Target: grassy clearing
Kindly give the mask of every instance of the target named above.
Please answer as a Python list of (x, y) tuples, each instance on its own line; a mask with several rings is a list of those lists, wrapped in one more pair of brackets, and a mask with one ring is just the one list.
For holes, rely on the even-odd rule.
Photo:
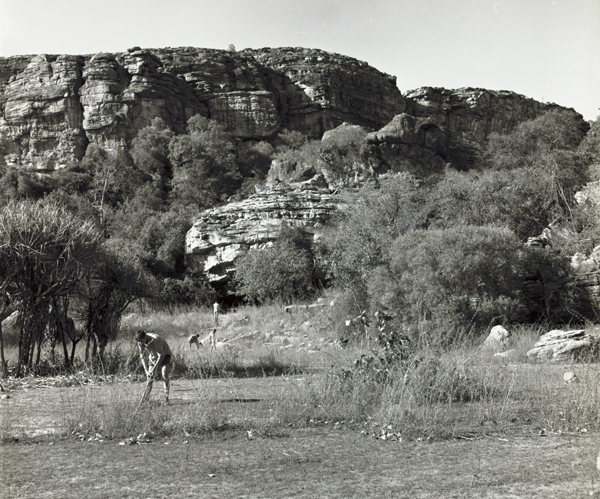
[[(279, 306), (245, 307), (221, 315), (216, 337), (231, 347), (211, 352), (205, 348), (189, 347), (186, 337), (198, 332), (203, 336), (213, 329), (213, 317), (210, 311), (185, 310), (150, 313), (132, 313), (123, 318), (121, 337), (109, 346), (102, 372), (93, 374), (84, 369), (61, 386), (86, 384), (83, 394), (62, 393), (65, 415), (60, 426), (63, 433), (111, 439), (129, 438), (145, 433), (160, 437), (203, 434), (230, 428), (254, 429), (270, 432), (289, 427), (301, 428), (326, 424), (346, 425), (379, 438), (406, 439), (441, 439), (471, 434), (498, 434), (506, 432), (568, 432), (600, 429), (600, 368), (599, 364), (535, 365), (527, 362), (526, 353), (545, 330), (543, 326), (512, 328), (514, 356), (496, 359), (471, 342), (443, 351), (428, 349), (416, 352), (402, 362), (391, 365), (380, 359), (383, 353), (366, 340), (340, 349), (333, 332), (337, 313), (328, 306), (285, 313)], [(174, 387), (181, 380), (199, 380), (198, 386), (172, 407), (153, 405), (137, 409), (143, 374), (132, 335), (140, 328), (160, 334), (167, 339), (174, 353)], [(217, 390), (209, 393), (203, 388), (209, 380), (220, 379), (234, 387), (233, 379), (252, 376), (269, 387), (269, 393), (262, 396), (252, 411), (232, 416)], [(580, 383), (568, 385), (561, 378), (567, 369), (577, 372)], [(7, 422), (2, 422), (0, 437), (8, 441), (14, 433)], [(272, 383), (282, 376), (298, 376), (293, 383)], [(248, 396), (230, 396), (243, 406)], [(155, 383), (154, 395), (159, 396), (163, 383)], [(17, 382), (9, 380), (8, 388), (19, 386)]]

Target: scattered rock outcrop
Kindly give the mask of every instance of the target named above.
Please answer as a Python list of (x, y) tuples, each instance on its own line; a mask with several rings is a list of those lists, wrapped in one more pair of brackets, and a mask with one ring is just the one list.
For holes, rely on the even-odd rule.
[(224, 286), (230, 279), (235, 270), (236, 260), (252, 248), (260, 248), (271, 244), (276, 240), (284, 226), (300, 227), (318, 237), (320, 226), (329, 219), (337, 208), (333, 195), (324, 190), (305, 184), (305, 188), (296, 190), (280, 189), (270, 189), (242, 201), (230, 203), (224, 206), (205, 211), (186, 235), (185, 253), (187, 266), (192, 269), (203, 271), (213, 285)]
[(532, 361), (536, 361), (543, 362), (547, 361), (556, 362), (564, 362), (583, 359), (587, 357), (597, 356), (599, 352), (600, 342), (600, 335), (596, 334), (590, 334), (583, 330), (553, 330), (541, 336), (532, 349), (527, 352), (527, 357)]

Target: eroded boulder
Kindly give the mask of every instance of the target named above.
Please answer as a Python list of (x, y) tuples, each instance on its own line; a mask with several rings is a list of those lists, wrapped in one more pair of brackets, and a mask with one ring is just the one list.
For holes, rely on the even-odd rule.
[(186, 236), (185, 254), (188, 267), (205, 273), (212, 284), (218, 286), (225, 285), (235, 273), (237, 259), (251, 249), (265, 247), (272, 244), (278, 237), (283, 227), (300, 227), (315, 238), (319, 236), (322, 224), (330, 218), (337, 209), (337, 204), (333, 196), (324, 188), (317, 188), (314, 184), (321, 185), (318, 178), (313, 184), (307, 184), (294, 191), (284, 187), (262, 191), (247, 199), (229, 204), (203, 212)]
[(580, 330), (553, 330), (542, 335), (532, 349), (527, 352), (528, 359), (532, 361), (543, 362), (563, 362), (584, 359), (588, 356), (592, 357), (597, 353), (600, 342), (600, 338), (598, 334), (590, 334), (581, 328)]

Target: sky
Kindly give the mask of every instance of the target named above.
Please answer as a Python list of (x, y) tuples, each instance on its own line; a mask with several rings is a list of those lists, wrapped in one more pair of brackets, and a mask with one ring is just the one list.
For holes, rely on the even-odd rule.
[(573, 108), (589, 120), (595, 120), (600, 114), (600, 0), (0, 0), (0, 57), (30, 54), (89, 54), (99, 52), (122, 52), (131, 47), (154, 48), (187, 46), (227, 49), (232, 43), (236, 49), (271, 47), (302, 47), (323, 49), (362, 60), (381, 71), (396, 76), (400, 92), (425, 86), (452, 88), (470, 87), (513, 91), (538, 100)]

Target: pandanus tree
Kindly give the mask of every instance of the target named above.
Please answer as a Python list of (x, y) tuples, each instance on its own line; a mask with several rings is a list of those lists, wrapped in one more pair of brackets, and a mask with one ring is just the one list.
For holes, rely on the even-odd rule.
[(32, 367), (37, 344), (36, 364), (39, 359), (46, 328), (49, 320), (52, 300), (57, 297), (69, 295), (76, 287), (84, 272), (95, 262), (102, 236), (91, 222), (82, 221), (58, 205), (41, 201), (8, 202), (0, 211), (0, 273), (0, 281), (6, 280), (6, 286), (11, 302), (16, 303), (19, 313), (19, 343), (16, 375), (20, 377), (25, 367)]
[(103, 362), (105, 349), (109, 340), (115, 339), (120, 327), (121, 317), (126, 308), (136, 300), (151, 296), (153, 292), (152, 281), (135, 257), (128, 252), (126, 247), (113, 245), (105, 245), (102, 255), (80, 283), (79, 291), (83, 308), (80, 312), (80, 317), (85, 320), (87, 336), (86, 352), (85, 356), (86, 361), (91, 360)]

